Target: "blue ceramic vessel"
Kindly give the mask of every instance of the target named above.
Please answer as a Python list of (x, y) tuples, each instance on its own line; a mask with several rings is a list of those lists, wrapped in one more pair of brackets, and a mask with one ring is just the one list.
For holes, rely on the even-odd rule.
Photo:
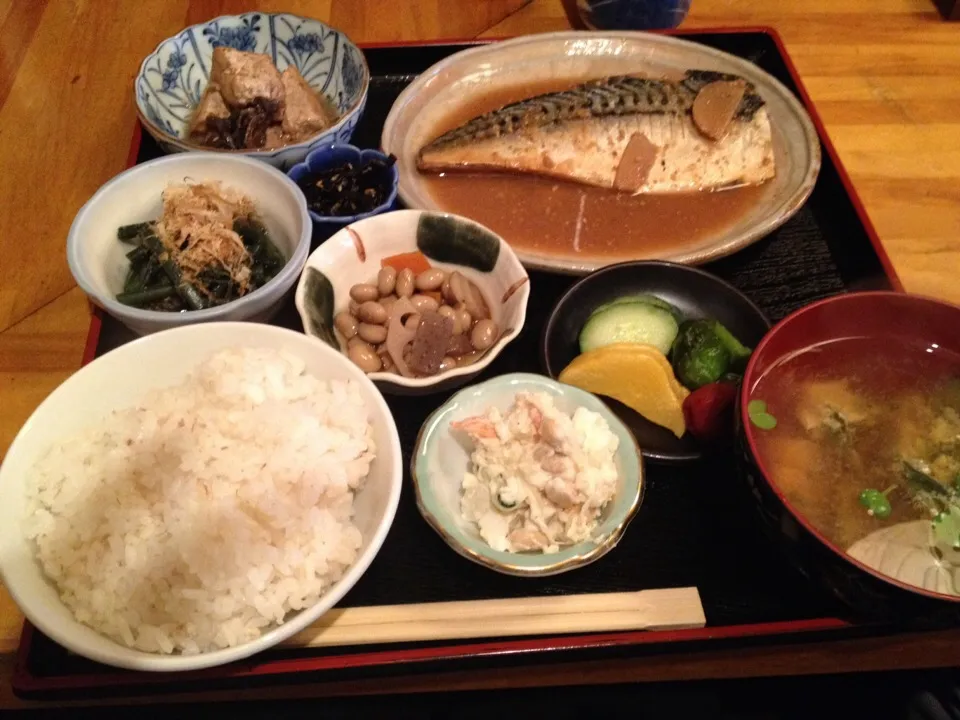
[(691, 0), (577, 0), (576, 6), (581, 19), (590, 29), (603, 30), (650, 30), (675, 28), (682, 22), (690, 8)]
[(336, 142), (348, 143), (365, 107), (369, 82), (369, 70), (362, 52), (342, 33), (319, 21), (286, 13), (251, 12), (239, 15), (223, 16), (189, 27), (161, 43), (144, 59), (134, 83), (137, 112), (144, 127), (167, 153), (195, 150), (210, 151), (186, 140), (189, 122), (208, 82), (214, 48), (222, 46), (268, 55), (281, 72), (289, 66), (295, 66), (311, 88), (328, 99), (339, 113), (339, 120), (333, 127), (303, 142), (269, 150), (224, 150), (214, 151), (255, 157), (285, 170), (304, 159), (312, 149)]
[[(368, 149), (362, 150), (352, 145), (335, 143), (315, 149), (308, 154), (304, 161), (292, 167), (287, 174), (297, 184), (309, 174), (318, 172), (351, 163), (356, 167), (377, 158), (385, 161), (388, 156), (376, 150)], [(341, 228), (358, 221), (393, 209), (397, 198), (399, 173), (395, 163), (390, 169), (391, 188), (384, 202), (375, 208), (365, 213), (348, 216), (324, 216), (309, 209), (309, 213), (314, 225), (314, 240), (325, 239)]]

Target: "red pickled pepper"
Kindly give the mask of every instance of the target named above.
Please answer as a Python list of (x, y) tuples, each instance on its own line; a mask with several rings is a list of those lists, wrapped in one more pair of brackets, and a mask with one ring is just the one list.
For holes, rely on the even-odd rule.
[(692, 393), (684, 400), (682, 408), (688, 431), (699, 440), (709, 442), (720, 442), (732, 435), (734, 420), (732, 409), (734, 405), (738, 386), (727, 382), (716, 382), (703, 386)]

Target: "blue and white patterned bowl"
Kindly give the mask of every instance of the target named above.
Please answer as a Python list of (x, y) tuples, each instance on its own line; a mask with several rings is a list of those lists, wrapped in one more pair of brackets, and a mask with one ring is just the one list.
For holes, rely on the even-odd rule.
[[(231, 16), (223, 16), (188, 28), (161, 43), (142, 63), (135, 82), (135, 99), (138, 115), (143, 125), (165, 152), (208, 151), (248, 155), (285, 170), (302, 161), (312, 149), (324, 145), (349, 142), (365, 106), (369, 83), (369, 70), (362, 52), (342, 33), (321, 22), (291, 14), (254, 12)], [(341, 119), (333, 127), (304, 142), (270, 150), (213, 150), (185, 140), (188, 124), (207, 84), (214, 48), (222, 45), (245, 51), (255, 51), (269, 55), (279, 71), (293, 64), (312, 88), (326, 96), (338, 110)]]

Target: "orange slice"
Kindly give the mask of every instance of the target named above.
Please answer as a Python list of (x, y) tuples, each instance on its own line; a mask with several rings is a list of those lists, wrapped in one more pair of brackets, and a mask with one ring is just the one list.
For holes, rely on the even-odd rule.
[(617, 343), (605, 347), (629, 347), (636, 348), (646, 353), (663, 368), (667, 375), (672, 389), (678, 400), (681, 404), (691, 392), (688, 389), (679, 383), (669, 361), (659, 349), (652, 345), (637, 343)]
[[(656, 356), (644, 345), (623, 343), (606, 346), (579, 355), (560, 374), (559, 381), (593, 393), (616, 399), (634, 410), (647, 419), (672, 431), (677, 437), (681, 437), (686, 431), (682, 408), (683, 397), (690, 393), (679, 385), (665, 357), (654, 349)], [(677, 388), (683, 390), (682, 398)]]

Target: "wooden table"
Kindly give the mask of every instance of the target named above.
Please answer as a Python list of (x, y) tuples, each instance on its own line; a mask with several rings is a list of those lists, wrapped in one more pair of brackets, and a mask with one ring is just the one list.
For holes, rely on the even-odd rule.
[[(65, 237), (75, 212), (101, 184), (124, 168), (135, 117), (131, 87), (140, 60), (161, 40), (185, 26), (222, 14), (253, 10), (294, 12), (329, 21), (360, 43), (505, 36), (569, 28), (561, 0), (227, 0), (144, 0), (138, 4), (47, 0), (0, 0), (0, 137), (3, 141), (0, 213), (0, 455), (38, 403), (79, 366), (89, 320), (88, 304), (73, 282), (65, 262)], [(931, 0), (696, 0), (684, 27), (773, 26), (780, 32), (907, 290), (960, 302), (960, 285), (954, 278), (960, 259), (960, 26), (941, 21)], [(555, 684), (842, 671), (960, 664), (960, 631), (934, 637), (922, 635), (770, 650), (662, 658), (651, 661), (543, 669), (515, 679), (475, 673), (413, 682), (360, 683), (296, 690), (296, 694), (446, 689), (513, 684)], [(9, 675), (23, 617), (0, 586), (0, 709), (20, 704), (9, 690)]]

